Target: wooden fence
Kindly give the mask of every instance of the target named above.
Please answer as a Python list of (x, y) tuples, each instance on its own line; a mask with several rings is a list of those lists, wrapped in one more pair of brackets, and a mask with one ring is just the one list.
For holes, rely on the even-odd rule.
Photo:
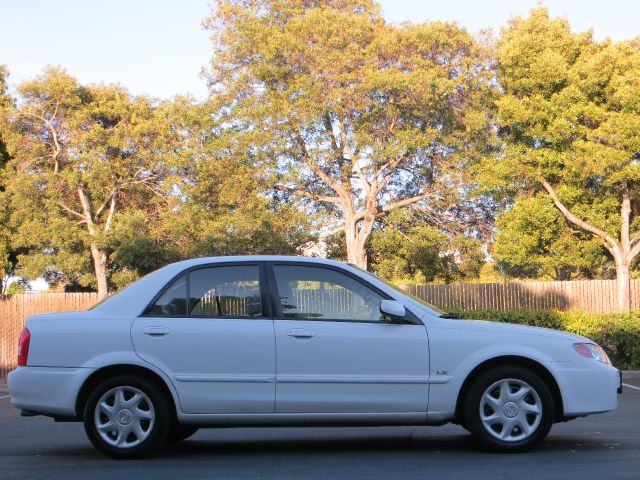
[[(593, 280), (587, 281), (553, 282), (523, 282), (475, 284), (420, 285), (403, 287), (409, 292), (443, 309), (453, 308), (470, 310), (477, 309), (509, 310), (514, 309), (534, 309), (541, 310), (552, 309), (607, 313), (615, 311), (617, 303), (615, 280)], [(17, 365), (17, 342), (27, 316), (42, 313), (81, 310), (88, 308), (97, 302), (97, 293), (43, 293), (6, 296), (0, 295), (0, 383), (6, 382), (6, 374)], [(293, 292), (299, 311), (312, 312), (320, 308), (326, 311), (348, 309), (352, 304), (353, 300), (346, 290), (300, 289)], [(632, 309), (640, 308), (640, 279), (631, 281)], [(247, 307), (243, 304), (234, 305), (233, 311)]]
[(17, 347), (19, 336), (24, 326), (26, 317), (37, 314), (67, 311), (76, 311), (86, 309), (97, 303), (97, 293), (44, 293), (42, 294), (0, 295), (0, 383), (4, 383), (8, 372), (16, 366), (17, 360)]
[[(454, 308), (467, 310), (486, 309), (506, 310), (521, 309), (548, 310), (574, 310), (597, 313), (606, 313), (615, 312), (617, 308), (616, 280), (585, 280), (587, 281), (483, 283), (405, 286), (404, 289), (432, 304), (444, 309)], [(631, 291), (632, 309), (640, 309), (640, 279), (631, 280)]]

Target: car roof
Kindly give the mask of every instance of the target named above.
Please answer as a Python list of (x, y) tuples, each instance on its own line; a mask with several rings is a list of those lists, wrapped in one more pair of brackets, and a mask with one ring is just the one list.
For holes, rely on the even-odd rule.
[(214, 263), (229, 262), (266, 261), (274, 262), (283, 261), (297, 261), (307, 263), (314, 263), (339, 266), (346, 266), (345, 262), (325, 258), (285, 255), (238, 255), (234, 256), (225, 256), (199, 257), (172, 263), (166, 266), (173, 265), (185, 268), (189, 267)]
[(189, 268), (220, 263), (249, 262), (269, 261), (274, 262), (284, 261), (303, 262), (309, 264), (340, 266), (349, 270), (354, 270), (351, 266), (342, 262), (327, 259), (297, 256), (273, 255), (251, 255), (247, 256), (223, 256), (195, 258), (172, 263), (150, 273), (119, 292), (113, 295), (94, 307), (93, 311), (97, 314), (107, 314), (115, 316), (122, 315), (130, 315), (133, 311), (137, 315), (143, 311), (149, 303), (163, 287), (177, 275)]
[[(247, 255), (245, 256), (221, 256), (194, 258), (169, 264), (145, 276), (119, 292), (113, 295), (91, 310), (91, 315), (115, 317), (122, 316), (130, 318), (132, 314), (136, 316), (142, 313), (149, 303), (166, 284), (178, 275), (190, 268), (221, 263), (250, 262), (298, 262), (308, 264), (335, 266), (361, 277), (365, 276), (367, 272), (347, 263), (329, 259), (312, 257), (277, 255)], [(421, 316), (423, 307), (375, 277), (367, 276), (365, 280), (385, 292), (392, 298), (396, 298), (401, 295), (407, 300), (414, 303), (418, 310), (413, 312)]]

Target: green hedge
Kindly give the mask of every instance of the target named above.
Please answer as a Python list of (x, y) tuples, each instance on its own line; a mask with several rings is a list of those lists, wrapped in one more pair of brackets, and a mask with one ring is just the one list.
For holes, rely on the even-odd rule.
[(574, 312), (519, 310), (504, 311), (492, 310), (482, 310), (464, 311), (460, 310), (455, 312), (460, 318), (486, 320), (551, 328), (566, 331), (584, 336), (599, 344), (607, 353), (615, 366), (621, 369), (640, 369), (640, 310), (624, 314), (595, 314)]

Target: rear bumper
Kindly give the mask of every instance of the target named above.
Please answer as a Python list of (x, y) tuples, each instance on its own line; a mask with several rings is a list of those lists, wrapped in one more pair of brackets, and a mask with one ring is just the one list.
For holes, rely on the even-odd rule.
[(620, 371), (611, 366), (590, 361), (589, 368), (582, 368), (584, 365), (572, 365), (572, 361), (563, 367), (556, 366), (554, 373), (557, 378), (563, 400), (564, 412), (565, 417), (607, 412), (616, 409), (618, 405), (618, 395), (622, 388)]
[(75, 409), (77, 396), (82, 384), (94, 370), (89, 368), (30, 367), (19, 367), (8, 375), (8, 389), (12, 405), (19, 409), (40, 414), (66, 416), (71, 417), (76, 415)]

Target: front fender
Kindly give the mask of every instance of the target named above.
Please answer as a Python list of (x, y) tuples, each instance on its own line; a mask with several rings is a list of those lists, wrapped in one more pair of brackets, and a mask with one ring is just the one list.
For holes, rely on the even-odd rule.
[(554, 351), (564, 346), (557, 340), (546, 338), (546, 342), (541, 338), (532, 340), (529, 336), (524, 342), (521, 335), (503, 335), (499, 340), (488, 334), (479, 332), (430, 329), (429, 334), (431, 368), (430, 373), (431, 382), (429, 398), (429, 421), (435, 423), (451, 420), (455, 417), (455, 410), (457, 399), (463, 384), (476, 367), (490, 360), (500, 357), (519, 357), (537, 363), (547, 370), (558, 384), (561, 384), (556, 372), (558, 366), (570, 364), (570, 361), (558, 361)]

